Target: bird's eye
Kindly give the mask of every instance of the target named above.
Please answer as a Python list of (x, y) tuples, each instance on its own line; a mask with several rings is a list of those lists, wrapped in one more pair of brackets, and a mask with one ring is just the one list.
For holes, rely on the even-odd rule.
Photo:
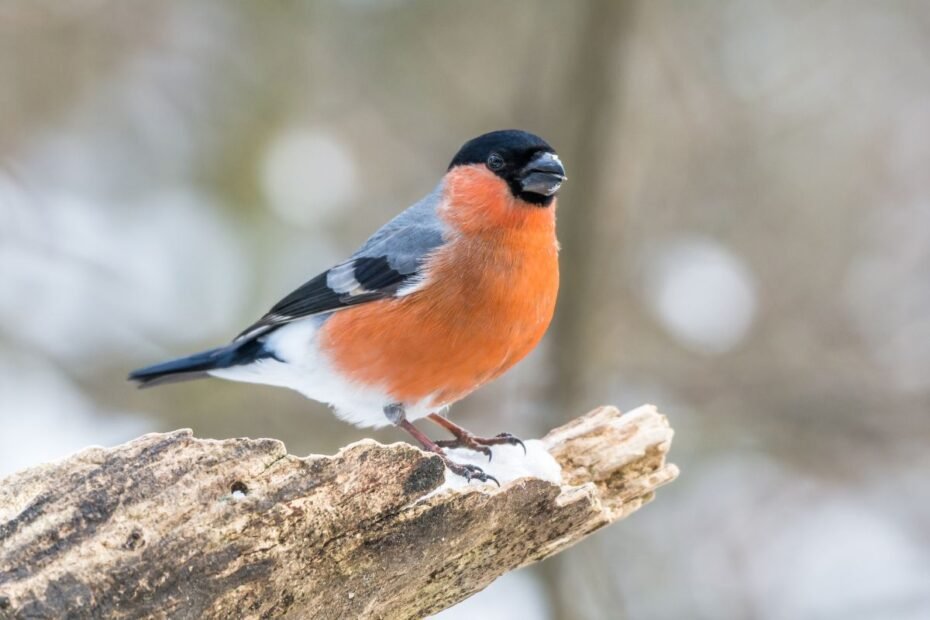
[(494, 171), (499, 170), (503, 168), (505, 163), (503, 158), (497, 153), (491, 153), (487, 160), (487, 164), (488, 168)]

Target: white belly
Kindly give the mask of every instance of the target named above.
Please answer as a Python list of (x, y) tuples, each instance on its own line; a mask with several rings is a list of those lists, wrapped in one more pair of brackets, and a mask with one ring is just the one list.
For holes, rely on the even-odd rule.
[[(266, 337), (265, 346), (280, 359), (268, 358), (251, 364), (210, 371), (210, 375), (229, 380), (272, 385), (293, 389), (312, 399), (332, 406), (336, 417), (360, 427), (384, 427), (390, 424), (383, 411), (384, 407), (395, 402), (381, 386), (364, 385), (348, 380), (335, 370), (319, 347), (318, 332), (325, 319), (323, 315), (311, 317), (282, 326)], [(421, 418), (434, 411), (435, 407), (429, 407), (426, 400), (420, 403), (404, 403), (408, 421)]]

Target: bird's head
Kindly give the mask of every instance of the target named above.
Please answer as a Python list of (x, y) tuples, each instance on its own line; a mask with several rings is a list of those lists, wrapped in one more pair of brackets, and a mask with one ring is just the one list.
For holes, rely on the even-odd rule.
[(503, 181), (512, 197), (525, 204), (537, 207), (547, 207), (551, 205), (559, 189), (566, 178), (564, 167), (552, 147), (540, 137), (520, 130), (501, 130), (484, 134), (466, 142), (450, 163), (449, 172), (455, 173), (458, 168), (466, 168), (473, 176), (476, 172), (486, 176), (492, 175)]

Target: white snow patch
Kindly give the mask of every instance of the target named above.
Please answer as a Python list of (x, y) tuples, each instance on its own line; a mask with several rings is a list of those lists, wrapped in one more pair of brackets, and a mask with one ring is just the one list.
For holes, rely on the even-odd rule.
[[(527, 477), (533, 477), (557, 484), (562, 483), (562, 472), (559, 464), (546, 449), (541, 440), (526, 440), (526, 455), (520, 446), (503, 445), (491, 447), (492, 457), (490, 463), (484, 454), (465, 448), (450, 449), (445, 452), (454, 463), (475, 465), (498, 480), (503, 488), (508, 482)], [(470, 481), (447, 470), (444, 483), (423, 498), (429, 497), (449, 489), (457, 489), (472, 486), (478, 487), (482, 484), (474, 480)], [(487, 482), (486, 485), (496, 488), (493, 482)]]

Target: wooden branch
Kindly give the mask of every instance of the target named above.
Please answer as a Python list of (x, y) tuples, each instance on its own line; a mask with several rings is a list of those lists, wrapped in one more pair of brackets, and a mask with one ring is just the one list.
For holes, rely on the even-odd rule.
[[(561, 551), (597, 529), (629, 514), (653, 498), (654, 489), (676, 478), (677, 469), (664, 461), (673, 434), (665, 417), (648, 405), (623, 415), (611, 407), (600, 408), (528, 444), (527, 456), (517, 447), (499, 447), (485, 470), (500, 477), (503, 488), (451, 478), (445, 485), (442, 461), (405, 443), (384, 446), (368, 439), (351, 444), (334, 456), (291, 457), (280, 441), (268, 439), (205, 440), (193, 438), (189, 430), (147, 435), (115, 448), (90, 448), (63, 461), (25, 470), (0, 481), (0, 618), (114, 617), (229, 618), (233, 617), (418, 618), (442, 610), (480, 590), (504, 573)], [(456, 451), (455, 459), (483, 457)], [(557, 482), (520, 475), (536, 474)]]

